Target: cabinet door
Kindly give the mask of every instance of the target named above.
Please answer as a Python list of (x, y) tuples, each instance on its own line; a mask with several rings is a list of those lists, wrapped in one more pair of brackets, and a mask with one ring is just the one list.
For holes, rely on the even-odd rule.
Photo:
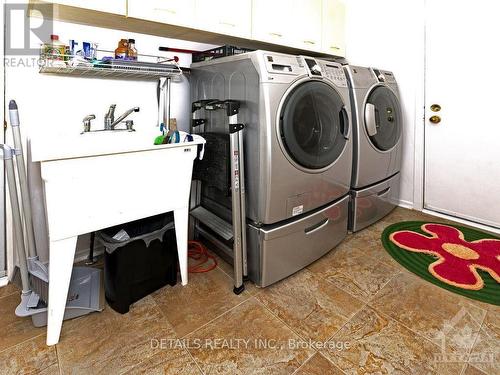
[(251, 0), (196, 0), (196, 23), (195, 28), (199, 28), (208, 31), (245, 38), (250, 38), (251, 34), (251, 23), (252, 13)]
[(122, 15), (126, 15), (126, 0), (105, 0), (107, 1), (99, 0), (47, 0), (46, 2), (70, 6), (87, 9), (110, 13), (118, 14)]
[(174, 25), (193, 27), (194, 24), (195, 0), (151, 0), (147, 1), (141, 0), (128, 0), (128, 17), (136, 18)]
[(294, 47), (308, 50), (319, 51), (321, 50), (322, 31), (322, 0), (294, 0), (288, 2), (293, 8), (292, 18), (289, 23), (293, 25), (292, 44)]
[(282, 45), (291, 45), (293, 40), (293, 29), (299, 26), (295, 25), (293, 19), (294, 12), (290, 0), (252, 0), (252, 39)]
[(323, 0), (323, 12), (322, 35), (322, 51), (326, 53), (341, 56), (345, 56), (345, 36), (344, 32), (345, 24), (344, 26), (345, 18), (345, 6), (343, 2), (338, 0)]

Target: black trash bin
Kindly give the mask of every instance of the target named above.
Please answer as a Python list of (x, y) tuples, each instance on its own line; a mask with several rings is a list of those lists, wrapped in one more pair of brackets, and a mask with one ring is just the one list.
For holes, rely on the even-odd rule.
[(105, 247), (105, 297), (110, 307), (122, 314), (127, 313), (131, 304), (160, 288), (168, 284), (174, 286), (177, 281), (177, 250), (173, 216), (171, 212), (131, 222), (103, 230), (97, 233), (96, 237)]

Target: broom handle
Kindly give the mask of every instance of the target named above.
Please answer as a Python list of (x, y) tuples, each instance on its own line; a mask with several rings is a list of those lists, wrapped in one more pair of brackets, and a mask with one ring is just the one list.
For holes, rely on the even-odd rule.
[(19, 259), (19, 266), (21, 275), (22, 287), (22, 294), (25, 295), (31, 292), (28, 275), (25, 247), (21, 218), (21, 214), (19, 208), (19, 203), (13, 163), (13, 149), (6, 145), (0, 144), (0, 147), (3, 151), (3, 156), (7, 177), (11, 206), (13, 215), (12, 218), (13, 222), (15, 246), (17, 249)]
[(30, 258), (35, 258), (37, 255), (35, 244), (31, 205), (27, 182), (27, 177), (23, 153), (23, 149), (20, 131), (20, 124), (17, 104), (14, 99), (9, 102), (9, 114), (13, 135), (18, 175), (20, 187), (22, 205), (24, 213), (24, 218), (26, 227), (28, 252)]

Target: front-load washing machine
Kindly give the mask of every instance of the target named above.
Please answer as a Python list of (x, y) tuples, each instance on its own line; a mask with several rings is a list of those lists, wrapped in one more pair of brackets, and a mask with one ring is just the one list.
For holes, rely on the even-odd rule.
[[(248, 249), (249, 275), (259, 286), (266, 286), (302, 268), (327, 252), (342, 240), (347, 232), (347, 211), (352, 165), (352, 148), (349, 92), (346, 77), (341, 65), (333, 62), (320, 61), (313, 58), (262, 51), (249, 53), (192, 64), (192, 100), (218, 98), (241, 100), (241, 106), (238, 120), (244, 123), (245, 163), (248, 229)], [(205, 131), (226, 132), (224, 119), (216, 113), (207, 113)], [(213, 210), (221, 206), (215, 197), (207, 197), (207, 203)]]
[(349, 225), (349, 229), (354, 232), (362, 229), (377, 221), (389, 213), (397, 204), (399, 199), (400, 172), (402, 152), (402, 145), (403, 119), (397, 82), (392, 72), (373, 68), (354, 66), (346, 66), (345, 70), (347, 74), (351, 91), (351, 105), (352, 109), (354, 142), (353, 147), (353, 167), (351, 183), (351, 195)]

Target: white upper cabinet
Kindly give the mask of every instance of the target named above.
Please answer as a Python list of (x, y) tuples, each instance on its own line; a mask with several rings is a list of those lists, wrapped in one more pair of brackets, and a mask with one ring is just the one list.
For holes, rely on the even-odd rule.
[(322, 36), (322, 0), (295, 0), (287, 2), (292, 6), (293, 4), (293, 12), (288, 24), (292, 25), (292, 46), (306, 50), (321, 51)]
[(251, 33), (252, 5), (252, 0), (196, 0), (196, 28), (217, 33), (245, 38), (251, 38)]
[(182, 26), (194, 27), (195, 23), (195, 0), (128, 0), (128, 16), (130, 17), (153, 21), (163, 23)]
[(126, 15), (126, 0), (44, 0), (45, 2), (76, 7), (99, 11), (108, 13), (112, 13), (122, 15)]
[[(340, 56), (345, 56), (345, 0), (127, 0), (42, 0), (46, 2), (89, 9), (177, 26), (181, 26), (220, 34), (296, 48)], [(213, 42), (226, 43), (222, 36)], [(141, 33), (148, 30), (136, 30)]]
[(322, 52), (339, 56), (345, 56), (345, 6), (342, 0), (323, 0), (322, 42), (322, 46), (321, 50)]
[(293, 30), (300, 26), (292, 24), (292, 17), (294, 13), (292, 4), (296, 0), (252, 0), (252, 39), (283, 45), (290, 45), (294, 39)]

